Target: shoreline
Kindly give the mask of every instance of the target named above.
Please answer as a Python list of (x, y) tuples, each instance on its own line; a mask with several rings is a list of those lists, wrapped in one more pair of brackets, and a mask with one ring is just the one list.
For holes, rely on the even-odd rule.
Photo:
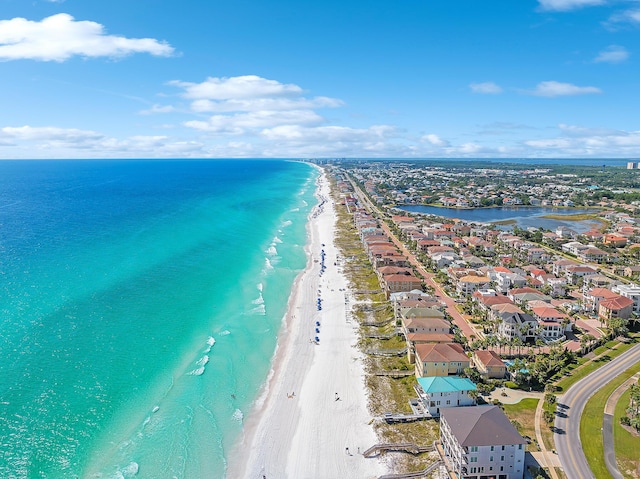
[[(339, 253), (335, 246), (335, 210), (325, 171), (319, 168), (320, 172), (316, 184), (316, 195), (319, 201), (310, 214), (307, 225), (307, 265), (294, 282), (272, 362), (272, 369), (244, 424), (243, 434), (229, 456), (228, 477), (265, 478), (319, 478), (350, 477), (373, 478), (386, 472), (386, 467), (377, 459), (366, 459), (359, 453), (377, 442), (370, 415), (368, 411), (362, 354), (357, 348), (358, 324), (349, 320), (348, 284), (340, 266)], [(321, 271), (323, 250), (326, 269)], [(322, 310), (317, 307), (318, 296), (321, 300)], [(313, 341), (316, 336), (320, 339), (317, 344)]]

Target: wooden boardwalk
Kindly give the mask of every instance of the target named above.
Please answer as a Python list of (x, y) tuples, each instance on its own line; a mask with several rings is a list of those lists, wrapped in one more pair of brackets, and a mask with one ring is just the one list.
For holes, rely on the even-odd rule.
[(385, 349), (371, 348), (364, 351), (366, 355), (391, 357), (402, 356), (407, 353), (407, 348), (399, 349)]
[(425, 452), (430, 452), (435, 450), (435, 446), (433, 444), (426, 446), (419, 446), (413, 443), (378, 443), (363, 452), (363, 456), (369, 458), (379, 456), (387, 452), (403, 452), (415, 455), (421, 454)]
[(415, 374), (416, 373), (412, 370), (388, 370), (384, 371), (378, 371), (374, 374), (377, 376), (388, 376), (394, 378), (399, 378), (411, 376)]
[(421, 478), (426, 476), (432, 472), (437, 468), (445, 464), (441, 461), (436, 461), (438, 462), (433, 463), (423, 470), (422, 471), (403, 473), (383, 475), (377, 479), (400, 479)]

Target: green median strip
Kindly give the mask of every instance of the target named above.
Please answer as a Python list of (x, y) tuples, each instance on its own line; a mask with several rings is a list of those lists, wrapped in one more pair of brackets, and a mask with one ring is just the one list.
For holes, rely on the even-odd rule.
[(602, 433), (602, 429), (604, 410), (607, 401), (609, 397), (615, 390), (619, 386), (630, 377), (640, 370), (640, 364), (639, 362), (615, 378), (592, 397), (586, 405), (581, 418), (580, 429), (580, 436), (583, 450), (592, 471), (597, 479), (610, 479), (611, 477), (606, 467), (604, 456), (604, 451)]
[(595, 350), (601, 354), (590, 361), (572, 370), (571, 375), (559, 381), (556, 385), (559, 389), (557, 393), (561, 394), (567, 391), (571, 386), (591, 373), (600, 367), (606, 364), (615, 358), (619, 356), (636, 344), (636, 341), (633, 342), (622, 344), (615, 349), (609, 349), (602, 347)]

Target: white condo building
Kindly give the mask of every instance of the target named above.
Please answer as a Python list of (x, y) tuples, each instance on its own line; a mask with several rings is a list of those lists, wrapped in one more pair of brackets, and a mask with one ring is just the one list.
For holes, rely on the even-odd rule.
[(440, 413), (440, 439), (445, 456), (448, 470), (459, 479), (523, 479), (525, 468), (525, 440), (517, 431), (499, 407), (495, 406), (469, 406), (471, 407), (441, 408)]
[(620, 284), (611, 288), (614, 293), (617, 293), (632, 300), (633, 300), (633, 314), (640, 315), (640, 286), (633, 284)]

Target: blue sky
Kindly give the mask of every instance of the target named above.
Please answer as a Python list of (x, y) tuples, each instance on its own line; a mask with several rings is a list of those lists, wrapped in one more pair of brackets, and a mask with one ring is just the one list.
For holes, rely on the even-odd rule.
[(0, 158), (306, 157), (560, 157), (640, 157), (640, 0), (366, 0), (307, 2), (251, 0), (131, 1), (94, 2), (85, 0), (0, 0)]

